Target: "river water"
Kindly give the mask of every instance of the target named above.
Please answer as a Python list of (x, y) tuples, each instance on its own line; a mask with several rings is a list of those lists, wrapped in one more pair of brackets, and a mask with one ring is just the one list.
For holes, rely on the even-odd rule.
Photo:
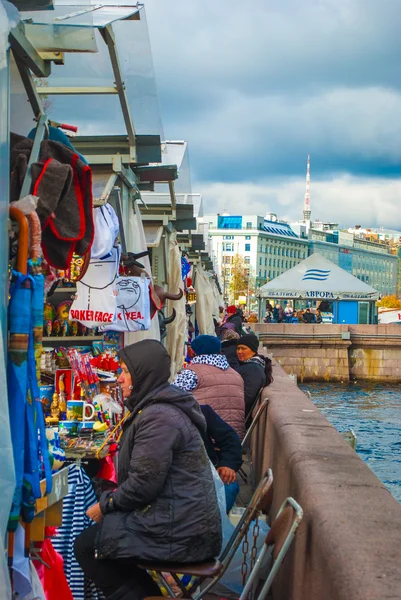
[(313, 401), (329, 421), (341, 432), (352, 429), (357, 437), (357, 452), (376, 475), (386, 486), (397, 500), (401, 503), (401, 385), (373, 384), (360, 385), (358, 384), (308, 383), (299, 386), (304, 391), (309, 390)]

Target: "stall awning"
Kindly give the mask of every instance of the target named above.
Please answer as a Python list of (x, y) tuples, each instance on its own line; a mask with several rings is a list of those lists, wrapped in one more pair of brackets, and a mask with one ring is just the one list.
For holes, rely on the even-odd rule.
[(376, 290), (317, 253), (314, 253), (296, 266), (261, 287), (259, 291), (259, 296), (267, 298), (322, 299), (357, 300), (376, 300), (380, 294)]

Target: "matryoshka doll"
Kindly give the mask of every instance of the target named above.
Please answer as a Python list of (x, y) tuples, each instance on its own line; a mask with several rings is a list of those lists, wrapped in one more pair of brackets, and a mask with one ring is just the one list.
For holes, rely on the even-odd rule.
[(54, 323), (54, 328), (59, 331), (59, 335), (66, 336), (71, 335), (71, 324), (69, 320), (69, 311), (72, 303), (73, 302), (69, 300), (65, 300), (58, 305), (56, 310), (57, 314), (57, 318)]
[(53, 329), (53, 322), (55, 318), (55, 310), (54, 306), (50, 303), (46, 302), (44, 306), (44, 336), (50, 337), (52, 335)]

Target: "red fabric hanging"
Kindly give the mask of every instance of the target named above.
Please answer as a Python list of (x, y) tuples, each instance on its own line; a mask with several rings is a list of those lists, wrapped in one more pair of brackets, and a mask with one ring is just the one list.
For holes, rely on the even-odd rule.
[(40, 578), (46, 598), (46, 600), (74, 600), (66, 579), (63, 567), (63, 559), (61, 555), (56, 552), (52, 544), (51, 539), (47, 538), (36, 546), (42, 548), (41, 557), (46, 564), (50, 567), (49, 569), (37, 560), (34, 560), (34, 564)]
[(100, 466), (97, 475), (98, 478), (113, 482), (113, 483), (117, 484), (117, 475), (115, 470), (113, 458), (116, 452), (117, 444), (110, 446), (109, 455), (100, 461)]

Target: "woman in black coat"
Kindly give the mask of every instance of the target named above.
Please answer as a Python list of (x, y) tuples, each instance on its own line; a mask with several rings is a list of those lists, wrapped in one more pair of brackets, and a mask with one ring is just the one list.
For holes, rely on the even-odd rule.
[(118, 379), (130, 414), (125, 422), (118, 455), (118, 486), (114, 491), (103, 493), (99, 503), (90, 508), (87, 514), (97, 523), (78, 536), (75, 542), (75, 555), (82, 569), (103, 592), (107, 600), (141, 600), (148, 596), (160, 595), (160, 590), (147, 573), (135, 566), (136, 561), (143, 560), (183, 563), (199, 562), (218, 556), (222, 547), (221, 522), (211, 468), (202, 439), (207, 424), (196, 401), (191, 395), (168, 383), (170, 375), (170, 358), (162, 344), (153, 340), (145, 340), (120, 350), (122, 374)]
[(259, 342), (258, 338), (253, 334), (248, 334), (243, 336), (238, 340), (237, 347), (237, 355), (239, 362), (239, 366), (235, 368), (242, 377), (244, 381), (245, 403), (245, 409), (246, 416), (249, 416), (261, 388), (269, 385), (273, 381), (272, 372), (272, 364), (270, 359), (258, 354)]

